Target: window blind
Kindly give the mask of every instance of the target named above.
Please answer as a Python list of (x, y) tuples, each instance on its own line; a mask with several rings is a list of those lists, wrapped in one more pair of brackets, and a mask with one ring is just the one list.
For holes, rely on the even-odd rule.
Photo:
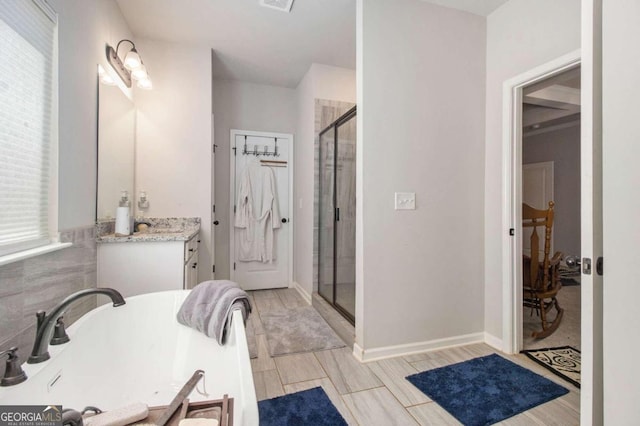
[(53, 153), (51, 147), (53, 139), (54, 81), (56, 22), (55, 15), (43, 0), (3, 0), (0, 4), (0, 256), (50, 243), (49, 218), (50, 164)]

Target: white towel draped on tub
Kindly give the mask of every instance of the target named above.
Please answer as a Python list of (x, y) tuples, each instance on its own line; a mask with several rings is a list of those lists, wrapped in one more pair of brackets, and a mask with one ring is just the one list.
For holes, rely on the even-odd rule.
[(243, 261), (251, 261), (270, 262), (275, 259), (274, 244), (274, 230), (281, 227), (281, 219), (279, 211), (275, 175), (269, 167), (262, 167), (257, 159), (252, 159), (243, 172), (240, 180), (235, 221), (235, 226), (239, 235), (238, 260)]

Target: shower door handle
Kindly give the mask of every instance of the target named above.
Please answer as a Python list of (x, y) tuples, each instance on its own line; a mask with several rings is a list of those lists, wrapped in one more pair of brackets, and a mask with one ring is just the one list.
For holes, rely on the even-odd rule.
[(335, 214), (336, 222), (339, 221), (340, 221), (340, 210), (339, 208), (335, 208)]

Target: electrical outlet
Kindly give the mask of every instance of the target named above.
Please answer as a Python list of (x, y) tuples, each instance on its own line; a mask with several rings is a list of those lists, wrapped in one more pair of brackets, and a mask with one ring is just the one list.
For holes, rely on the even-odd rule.
[(395, 210), (415, 210), (415, 192), (395, 192)]

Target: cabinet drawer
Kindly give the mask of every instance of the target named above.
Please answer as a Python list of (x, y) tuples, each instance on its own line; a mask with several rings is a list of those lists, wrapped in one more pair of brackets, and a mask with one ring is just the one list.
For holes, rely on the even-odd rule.
[(195, 254), (197, 253), (199, 241), (199, 234), (196, 234), (196, 235), (186, 242), (185, 246), (184, 257), (184, 262), (187, 263), (190, 258)]

